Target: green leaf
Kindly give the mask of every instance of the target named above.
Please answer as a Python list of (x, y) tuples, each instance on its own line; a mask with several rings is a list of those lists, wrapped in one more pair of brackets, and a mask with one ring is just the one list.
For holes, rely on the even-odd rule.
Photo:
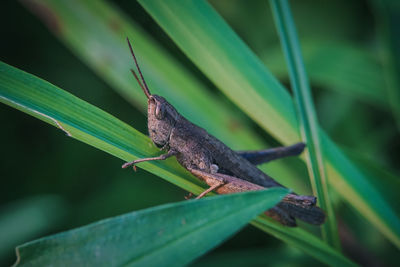
[[(130, 160), (134, 158), (154, 155), (157, 151), (148, 138), (114, 117), (43, 80), (12, 67), (4, 63), (0, 63), (0, 101), (38, 118), (61, 129), (72, 137), (125, 160)], [(311, 249), (305, 249), (307, 253), (323, 262), (333, 257), (339, 262), (348, 263), (346, 258), (309, 233), (301, 229), (294, 231), (264, 216), (258, 219), (262, 230), (300, 249), (315, 247), (315, 252)], [(205, 190), (198, 185), (199, 181), (190, 175), (179, 166), (174, 159), (161, 162), (151, 162), (143, 163), (143, 168), (187, 190), (197, 194)]]
[[(298, 140), (298, 128), (293, 101), (288, 93), (266, 68), (261, 62), (212, 8), (206, 1), (171, 1), (165, 2), (150, 0), (145, 1), (139, 0), (142, 5), (182, 50), (212, 82), (249, 116), (270, 134), (286, 145)], [(366, 178), (362, 172), (347, 158), (322, 130), (320, 130), (321, 144), (324, 148), (326, 159), (326, 168), (329, 179), (329, 184), (349, 203), (376, 227), (392, 242), (400, 248), (400, 220), (388, 201), (384, 197)]]
[[(139, 266), (181, 266), (186, 264), (218, 245), (245, 225), (257, 215), (277, 204), (289, 191), (282, 188), (274, 188), (266, 190), (246, 192), (237, 194), (218, 196), (163, 205), (103, 220), (87, 226), (30, 242), (21, 246), (17, 247), (18, 265), (35, 266), (59, 265), (68, 266), (85, 265), (118, 266), (122, 265)], [(265, 257), (265, 262), (269, 261)]]
[(322, 209), (326, 211), (327, 220), (322, 226), (322, 235), (327, 243), (337, 248), (340, 248), (340, 243), (333, 206), (329, 198), (328, 183), (324, 164), (323, 149), (320, 144), (319, 127), (307, 75), (305, 70), (300, 47), (289, 4), (287, 0), (270, 0), (277, 30), (279, 34), (283, 50), (287, 63), (290, 78), (300, 122), (300, 129), (303, 141), (307, 144), (306, 156), (310, 179), (314, 194), (318, 197), (319, 204)]
[[(156, 155), (160, 153), (148, 137), (103, 111), (68, 93), (43, 80), (0, 62), (0, 101), (40, 119), (60, 129), (68, 136), (91, 145), (126, 161)], [(168, 160), (164, 163), (156, 162), (144, 162), (140, 167), (153, 173), (193, 193), (199, 193), (203, 191), (198, 180), (194, 178), (174, 161)]]
[[(26, 6), (47, 23), (49, 17), (53, 17), (59, 27), (54, 30), (53, 24), (48, 25), (55, 35), (86, 64), (95, 71), (98, 75), (127, 100), (145, 111), (145, 96), (128, 69), (135, 67), (126, 42), (126, 37), (130, 38), (142, 69), (145, 78), (152, 92), (163, 96), (187, 118), (191, 121), (204, 128), (233, 149), (244, 150), (266, 148), (270, 146), (261, 140), (245, 119), (223, 101), (220, 96), (208, 92), (207, 88), (199, 81), (176, 60), (121, 11), (104, 1), (79, 1), (71, 5), (69, 0), (47, 0), (43, 1), (31, 1)], [(288, 187), (295, 188), (297, 193), (309, 194), (310, 192), (296, 170), (279, 161), (261, 167), (262, 169)]]

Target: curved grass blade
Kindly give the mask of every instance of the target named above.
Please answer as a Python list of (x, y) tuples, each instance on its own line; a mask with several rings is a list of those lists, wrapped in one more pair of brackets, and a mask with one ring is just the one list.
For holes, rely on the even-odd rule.
[[(139, 157), (152, 156), (158, 152), (147, 137), (105, 112), (83, 101), (49, 83), (6, 64), (0, 61), (0, 101), (42, 120), (62, 130), (68, 135), (126, 161)], [(349, 262), (343, 256), (306, 231), (300, 229), (292, 233), (288, 228), (273, 222), (264, 216), (258, 219), (263, 225), (262, 230), (300, 249), (312, 247), (316, 249), (315, 253), (310, 249), (304, 251), (319, 260), (324, 262), (326, 258), (335, 258), (341, 262)], [(162, 162), (151, 162), (143, 163), (141, 167), (188, 191), (198, 194), (204, 190), (199, 184), (199, 181), (183, 170), (173, 159)], [(279, 233), (286, 233), (285, 236)]]
[(326, 212), (327, 220), (321, 227), (323, 239), (333, 247), (340, 248), (340, 243), (333, 206), (329, 198), (328, 183), (324, 164), (323, 149), (320, 143), (317, 118), (314, 107), (310, 88), (305, 68), (304, 67), (301, 51), (289, 4), (286, 0), (270, 0), (277, 30), (279, 34), (287, 64), (292, 87), (299, 116), (300, 129), (303, 140), (307, 145), (306, 155), (309, 175), (314, 194), (317, 196), (320, 207)]
[[(125, 161), (129, 161), (138, 158), (153, 156), (161, 152), (153, 145), (149, 138), (121, 121), (101, 110), (43, 80), (0, 62), (0, 101), (46, 122), (64, 131), (66, 135), (100, 149)], [(174, 161), (168, 161), (162, 164), (158, 162), (144, 163), (139, 166), (193, 193), (201, 193), (203, 190), (198, 182)]]
[[(255, 191), (229, 195), (218, 196), (163, 205), (107, 219), (76, 229), (40, 239), (17, 247), (17, 266), (46, 266), (51, 265), (76, 266), (80, 265), (113, 266), (127, 265), (132, 266), (183, 266), (216, 246), (243, 227), (254, 217), (277, 204), (289, 191), (281, 188), (274, 188), (269, 190)], [(265, 262), (269, 261), (265, 257)]]
[[(207, 2), (199, 0), (195, 1), (173, 1), (163, 2), (151, 0), (138, 0), (141, 4), (182, 50), (217, 87), (223, 92), (247, 114), (263, 128), (284, 144), (289, 144), (298, 139), (298, 128), (293, 101), (288, 93), (259, 60), (223, 20)], [(349, 203), (376, 227), (392, 242), (400, 248), (400, 219), (383, 195), (366, 179), (364, 175), (338, 148), (321, 129), (320, 131), (321, 145), (325, 149), (326, 167), (330, 185)]]
[[(146, 79), (152, 91), (166, 98), (189, 120), (206, 129), (233, 149), (244, 150), (266, 148), (270, 146), (262, 141), (247, 124), (249, 123), (229, 107), (218, 96), (210, 94), (204, 86), (198, 80), (163, 49), (137, 25), (126, 17), (124, 13), (104, 1), (77, 1), (73, 5), (67, 0), (46, 0), (42, 1), (30, 0), (24, 0), (25, 6), (38, 15), (64, 44), (86, 64), (127, 100), (145, 111), (145, 96), (128, 70), (134, 65), (126, 42), (127, 35), (131, 40)], [(263, 170), (289, 188), (294, 188), (298, 193), (305, 194), (311, 193), (297, 171), (278, 161), (261, 167)], [(48, 18), (53, 18), (50, 24)], [(54, 24), (60, 26), (54, 28)]]

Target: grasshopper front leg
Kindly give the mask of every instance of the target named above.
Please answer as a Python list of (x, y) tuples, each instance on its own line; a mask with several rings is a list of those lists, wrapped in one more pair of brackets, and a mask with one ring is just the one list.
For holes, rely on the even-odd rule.
[(133, 166), (135, 169), (135, 164), (142, 162), (148, 161), (159, 160), (164, 160), (172, 156), (174, 156), (178, 153), (174, 150), (170, 150), (165, 154), (163, 154), (159, 156), (155, 157), (145, 158), (136, 160), (129, 162), (126, 163), (122, 165), (122, 168), (126, 168), (130, 166)]

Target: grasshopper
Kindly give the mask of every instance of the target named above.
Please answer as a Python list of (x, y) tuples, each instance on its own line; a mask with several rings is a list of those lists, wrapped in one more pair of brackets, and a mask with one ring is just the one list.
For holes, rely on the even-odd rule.
[[(121, 168), (126, 168), (145, 161), (164, 160), (175, 155), (178, 162), (192, 174), (210, 186), (196, 198), (200, 198), (212, 191), (221, 194), (227, 194), (255, 190), (262, 190), (273, 187), (284, 187), (272, 178), (257, 168), (257, 165), (288, 156), (299, 155), (305, 148), (305, 143), (299, 143), (291, 146), (255, 151), (234, 151), (202, 128), (192, 123), (181, 115), (166, 99), (160, 96), (151, 94), (142, 73), (128, 38), (127, 39), (129, 48), (140, 76), (140, 80), (133, 68), (131, 71), (147, 98), (148, 106), (148, 131), (151, 139), (155, 145), (166, 153), (157, 157), (145, 158), (125, 163)], [(325, 220), (325, 214), (316, 204), (316, 197), (298, 195), (294, 193), (289, 193), (279, 204), (264, 213), (285, 226), (296, 226), (296, 218), (314, 225), (321, 225)]]

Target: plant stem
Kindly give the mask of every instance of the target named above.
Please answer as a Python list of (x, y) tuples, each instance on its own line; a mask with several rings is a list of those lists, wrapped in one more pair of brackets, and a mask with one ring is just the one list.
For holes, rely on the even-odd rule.
[(286, 59), (289, 72), (290, 80), (295, 99), (299, 120), (301, 135), (308, 148), (306, 154), (308, 170), (313, 191), (318, 198), (319, 203), (321, 207), (327, 214), (327, 221), (323, 224), (321, 228), (323, 239), (330, 245), (340, 250), (340, 244), (334, 212), (328, 193), (328, 183), (324, 164), (323, 153), (323, 149), (320, 141), (318, 124), (309, 84), (302, 58), (301, 51), (293, 19), (291, 13), (288, 0), (270, 0), (276, 25), (277, 30), (279, 34), (283, 51)]

